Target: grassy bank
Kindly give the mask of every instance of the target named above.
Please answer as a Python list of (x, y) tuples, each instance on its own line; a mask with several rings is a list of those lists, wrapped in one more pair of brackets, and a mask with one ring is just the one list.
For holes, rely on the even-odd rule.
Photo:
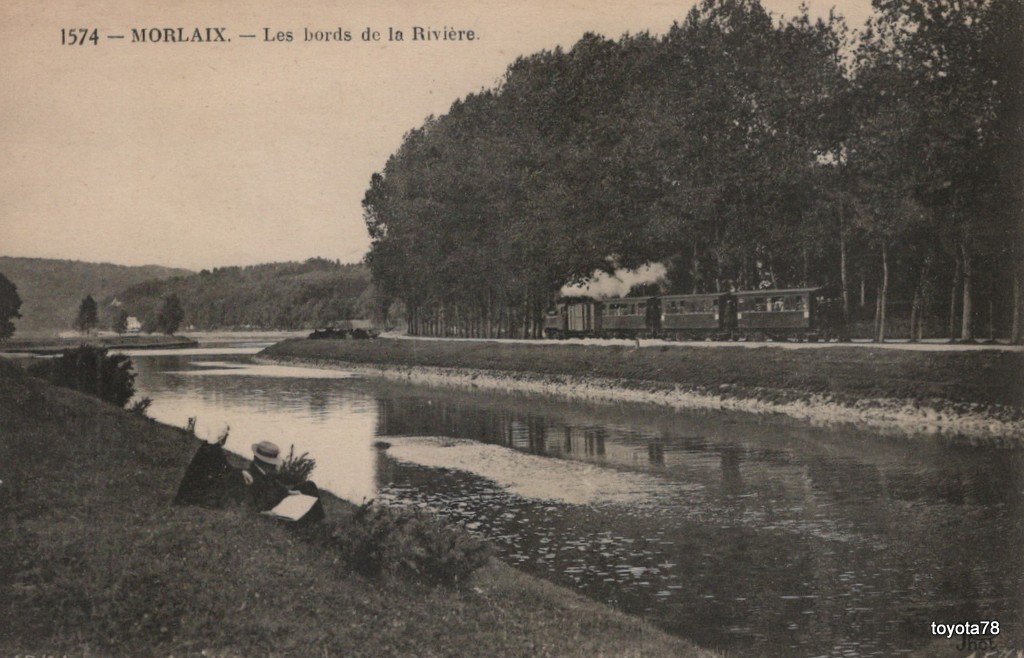
[(289, 340), (267, 348), (262, 354), (269, 357), (286, 357), (359, 363), (463, 368), (552, 375), (583, 375), (612, 379), (662, 382), (699, 390), (722, 390), (727, 387), (743, 390), (765, 389), (832, 395), (851, 399), (892, 398), (920, 401), (939, 399), (959, 403), (1024, 407), (1024, 353), (985, 351), (955, 352), (922, 352), (881, 350), (860, 346), (838, 347), (816, 350), (752, 349), (741, 347), (704, 348), (680, 346), (633, 347), (485, 342), (378, 339), (373, 341)]
[[(0, 655), (328, 655), (708, 655), (639, 621), (493, 561), (459, 589), (433, 588), (412, 581), (367, 579), (353, 574), (333, 555), (310, 545), (270, 521), (255, 519), (241, 509), (213, 510), (171, 507), (170, 500), (196, 444), (183, 432), (125, 412), (97, 400), (26, 377), (17, 368), (0, 360), (0, 511), (4, 530), (0, 535)], [(328, 515), (342, 521), (353, 507), (336, 499), (327, 500)]]
[(941, 434), (972, 442), (1013, 446), (1024, 445), (1024, 355), (1013, 351), (927, 352), (880, 350), (861, 346), (808, 350), (789, 350), (777, 348), (656, 346), (638, 348), (623, 346), (379, 339), (374, 341), (288, 340), (265, 349), (260, 358), (303, 365), (347, 368), (420, 383), (534, 393), (601, 402), (654, 404), (675, 409), (720, 409), (765, 414), (782, 414), (819, 424), (845, 423), (903, 434)]
[(194, 347), (199, 344), (196, 340), (183, 336), (169, 336), (158, 334), (130, 334), (117, 336), (88, 336), (64, 338), (51, 336), (43, 336), (27, 338), (13, 338), (0, 342), (0, 352), (15, 352), (37, 354), (54, 354), (83, 345), (113, 349), (118, 348), (143, 349), (162, 349), (182, 347)]

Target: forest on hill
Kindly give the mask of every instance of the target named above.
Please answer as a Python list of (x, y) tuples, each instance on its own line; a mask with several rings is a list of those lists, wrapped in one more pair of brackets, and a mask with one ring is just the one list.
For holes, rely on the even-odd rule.
[(448, 113), (411, 130), (380, 172), (373, 175), (362, 205), (373, 245), (367, 259), (382, 307), (401, 306), (413, 331), (429, 326), (458, 335), (539, 335), (543, 313), (565, 285), (587, 280), (595, 274), (657, 262), (667, 269), (663, 292), (705, 292), (736, 288), (822, 286), (841, 303), (847, 322), (867, 324), (873, 337), (948, 336), (970, 339), (989, 332), (1019, 341), (1024, 253), (1022, 222), (1024, 47), (1021, 0), (878, 0), (867, 24), (852, 30), (838, 15), (816, 21), (805, 13), (784, 19), (771, 15), (755, 0), (703, 0), (662, 36), (639, 33), (614, 40), (588, 33), (569, 50), (545, 51), (517, 59), (496, 86), (455, 101)]
[[(138, 317), (146, 331), (155, 327), (158, 312), (164, 299), (176, 294), (184, 313), (183, 327), (204, 330), (227, 329), (297, 329), (314, 328), (335, 321), (360, 317), (372, 306), (367, 300), (372, 294), (369, 271), (363, 264), (345, 264), (320, 258), (313, 258), (303, 262), (272, 263), (240, 267), (220, 267), (187, 276), (141, 283), (121, 291), (115, 296), (129, 314)], [(113, 302), (112, 298), (104, 301), (104, 306)]]
[(20, 310), (21, 318), (14, 321), (18, 332), (45, 331), (54, 332), (71, 328), (75, 321), (80, 303), (85, 296), (90, 295), (97, 299), (103, 299), (137, 283), (191, 274), (190, 270), (157, 266), (128, 266), (67, 260), (0, 256), (0, 272), (14, 284), (23, 303)]

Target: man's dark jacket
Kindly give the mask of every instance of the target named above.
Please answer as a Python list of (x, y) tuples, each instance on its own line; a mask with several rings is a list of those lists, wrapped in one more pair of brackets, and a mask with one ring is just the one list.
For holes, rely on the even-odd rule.
[(284, 499), (289, 493), (288, 488), (278, 480), (274, 473), (265, 471), (254, 461), (247, 470), (248, 474), (252, 477), (252, 482), (249, 486), (249, 500), (251, 505), (260, 512), (272, 509)]

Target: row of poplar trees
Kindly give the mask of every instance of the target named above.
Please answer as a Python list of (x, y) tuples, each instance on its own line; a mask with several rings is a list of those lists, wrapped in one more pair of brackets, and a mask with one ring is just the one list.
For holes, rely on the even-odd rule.
[(514, 61), (496, 86), (455, 101), (449, 112), (411, 131), (380, 173), (374, 174), (362, 205), (373, 244), (367, 259), (384, 309), (400, 303), (411, 332), (471, 336), (537, 336), (544, 312), (565, 283), (582, 281), (597, 271), (661, 261), (669, 270), (666, 292), (699, 292), (765, 286), (821, 285), (830, 290), (848, 323), (860, 322), (874, 339), (947, 335), (969, 341), (995, 333), (1020, 342), (1024, 252), (1022, 222), (1024, 50), (1021, 0), (876, 0), (868, 23), (851, 30), (842, 18), (774, 17), (755, 0), (704, 0), (662, 37), (643, 33), (612, 40), (588, 33), (570, 50), (543, 51)]

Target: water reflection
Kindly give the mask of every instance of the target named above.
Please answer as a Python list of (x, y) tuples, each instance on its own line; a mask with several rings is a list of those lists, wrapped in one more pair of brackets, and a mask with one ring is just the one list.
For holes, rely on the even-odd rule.
[[(490, 538), (507, 561), (635, 613), (704, 644), (741, 654), (889, 655), (930, 645), (930, 622), (999, 618), (1004, 629), (1017, 629), (1024, 592), (1021, 452), (959, 448), (928, 441), (891, 441), (851, 431), (827, 431), (788, 421), (722, 413), (667, 414), (656, 410), (572, 404), (543, 399), (436, 390), (347, 377), (338, 371), (290, 370), (250, 364), (244, 355), (136, 357), (142, 390), (153, 398), (152, 416), (179, 425), (197, 415), (200, 433), (211, 436), (231, 424), (230, 447), (244, 453), (252, 442), (267, 439), (311, 453), (319, 462), (314, 476), (325, 487), (352, 501), (375, 497), (397, 504), (429, 507)], [(589, 481), (602, 484), (583, 504), (566, 504), (551, 484), (574, 493)], [(371, 447), (380, 436), (395, 437), (392, 455)], [(444, 462), (446, 449), (462, 470), (424, 466)], [(617, 487), (636, 495), (625, 499), (599, 495)], [(421, 440), (407, 437), (445, 437), (453, 441)]]

